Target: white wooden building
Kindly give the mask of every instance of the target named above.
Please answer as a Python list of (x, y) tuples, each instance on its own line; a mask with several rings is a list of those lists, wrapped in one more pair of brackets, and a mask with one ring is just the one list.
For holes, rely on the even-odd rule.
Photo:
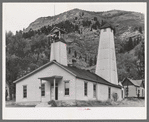
[[(121, 86), (118, 85), (117, 75), (117, 71), (115, 63), (116, 60), (115, 55), (114, 40), (114, 36), (112, 36), (113, 39), (106, 38), (100, 38), (100, 43), (103, 43), (102, 40), (106, 42), (103, 44), (103, 48), (110, 42), (108, 41), (113, 41), (105, 50), (109, 50), (105, 53), (106, 58), (102, 57), (102, 58), (107, 60), (100, 62), (101, 58), (98, 57), (101, 56), (105, 56), (101, 54), (100, 49), (98, 52), (98, 56), (96, 70), (98, 69), (95, 74), (88, 71), (77, 68), (73, 66), (69, 66), (67, 63), (67, 58), (66, 43), (62, 42), (59, 38), (59, 40), (52, 43), (51, 48), (51, 58), (49, 62), (23, 77), (13, 82), (16, 84), (16, 102), (27, 102), (42, 101), (47, 102), (51, 100), (74, 100), (72, 101), (79, 100), (96, 100), (105, 101), (109, 99), (113, 99), (112, 94), (116, 94), (118, 96), (118, 100), (122, 100), (122, 93)], [(113, 33), (113, 29), (108, 25), (107, 25), (102, 28), (101, 29), (100, 37), (103, 37), (103, 33), (104, 35), (108, 34), (112, 35)], [(64, 32), (59, 28), (55, 28), (51, 31), (54, 33), (58, 33), (60, 39), (60, 34)], [(101, 73), (100, 69), (104, 71), (104, 73)], [(112, 51), (111, 53), (108, 51)], [(114, 55), (112, 58), (110, 57)], [(101, 66), (104, 65), (105, 67)]]

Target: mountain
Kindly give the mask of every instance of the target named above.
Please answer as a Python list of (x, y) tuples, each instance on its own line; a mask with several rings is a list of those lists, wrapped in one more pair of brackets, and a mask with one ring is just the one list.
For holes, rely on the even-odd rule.
[[(92, 12), (78, 9), (74, 9), (69, 11), (68, 11), (55, 16), (42, 17), (37, 19), (28, 26), (25, 31), (29, 31), (30, 29), (37, 30), (41, 28), (42, 27), (59, 23), (67, 20), (71, 21), (75, 20), (75, 17), (77, 17), (79, 22), (81, 18), (82, 20), (86, 19), (91, 20), (95, 18), (93, 17), (97, 17), (97, 18), (100, 23), (102, 20), (111, 22), (110, 23), (117, 27), (117, 33), (118, 35), (121, 34), (127, 30), (132, 30), (136, 27), (140, 26), (144, 28), (144, 15), (140, 13), (135, 12), (123, 11), (117, 10), (113, 10), (105, 12)], [(81, 16), (82, 12), (85, 15)]]
[(144, 47), (144, 15), (140, 13), (129, 11), (115, 10), (100, 12), (87, 11), (78, 9), (74, 9), (55, 16), (41, 17), (37, 19), (33, 22), (24, 30), (20, 30), (14, 35), (10, 32), (6, 33), (6, 83), (10, 88), (11, 94), (15, 94), (15, 87), (13, 81), (23, 76), (41, 66), (48, 62), (50, 58), (51, 42), (47, 37), (53, 27), (56, 26), (66, 31), (67, 33), (63, 35), (63, 39), (65, 40), (67, 44), (68, 61), (69, 65), (73, 59), (76, 60), (76, 67), (88, 70), (95, 73), (96, 62), (97, 58), (97, 52), (99, 43), (100, 33), (100, 27), (106, 23), (110, 23), (114, 27), (116, 58), (117, 62), (118, 78), (120, 82), (126, 77), (133, 79), (144, 79), (144, 72), (145, 68), (144, 63), (144, 54), (145, 56)]
[(65, 41), (68, 43), (68, 47), (71, 51), (70, 55), (68, 52), (68, 60), (70, 63), (76, 51), (77, 55), (76, 60), (77, 58), (78, 67), (89, 69), (94, 72), (96, 67), (91, 65), (95, 65), (94, 61), (91, 61), (91, 59), (95, 60), (97, 53), (100, 35), (100, 26), (107, 22), (113, 25), (115, 29), (115, 45), (117, 57), (118, 58), (120, 53), (120, 55), (122, 55), (126, 53), (133, 55), (132, 60), (136, 59), (135, 57), (136, 49), (138, 50), (138, 48), (135, 48), (137, 45), (141, 45), (142, 39), (144, 39), (144, 15), (141, 13), (129, 11), (115, 10), (108, 11), (102, 12), (97, 12), (87, 11), (78, 9), (75, 9), (68, 11), (55, 16), (41, 17), (37, 19), (28, 26), (24, 31), (24, 33), (30, 33), (33, 31), (37, 32), (44, 33), (47, 35), (50, 31), (49, 30), (53, 28), (51, 27), (58, 26), (68, 32), (64, 36)]
[[(15, 38), (9, 34), (8, 35), (8, 40), (10, 40), (9, 38), (13, 38), (11, 42), (7, 40), (7, 46), (8, 50), (7, 52), (9, 59), (15, 59), (25, 60), (26, 65), (22, 65), (20, 60), (20, 68), (16, 74), (17, 77), (20, 73), (22, 77), (21, 71), (26, 72), (28, 66), (32, 71), (45, 63), (49, 61), (50, 55), (50, 42), (48, 42), (47, 37), (53, 27), (56, 26), (60, 28), (65, 30), (67, 33), (63, 35), (63, 37), (67, 44), (68, 58), (68, 63), (71, 63), (74, 58), (76, 59), (76, 67), (77, 67), (95, 72), (95, 68), (100, 35), (100, 27), (106, 23), (111, 23), (115, 30), (115, 44), (117, 64), (119, 80), (121, 80), (126, 77), (131, 77), (135, 79), (142, 77), (138, 68), (138, 64), (135, 62), (140, 61), (140, 56), (143, 52), (141, 46), (144, 41), (144, 15), (140, 13), (130, 11), (114, 10), (102, 12), (96, 12), (88, 11), (77, 9), (72, 10), (68, 11), (55, 16), (41, 17), (37, 19), (28, 26), (25, 30), (21, 31), (15, 35)], [(18, 37), (23, 42), (19, 43)]]

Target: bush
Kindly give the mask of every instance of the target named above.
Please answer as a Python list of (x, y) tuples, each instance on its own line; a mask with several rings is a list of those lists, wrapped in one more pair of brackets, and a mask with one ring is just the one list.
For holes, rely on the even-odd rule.
[(112, 96), (115, 102), (116, 101), (118, 100), (118, 94), (117, 93), (113, 93)]
[(52, 100), (47, 103), (50, 105), (52, 106), (50, 107), (57, 107), (57, 105), (55, 101), (53, 100)]

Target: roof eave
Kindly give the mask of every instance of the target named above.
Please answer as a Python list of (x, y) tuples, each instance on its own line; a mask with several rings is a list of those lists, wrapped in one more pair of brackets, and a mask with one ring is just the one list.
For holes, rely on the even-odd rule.
[(26, 75), (14, 81), (13, 83), (15, 83), (19, 82), (24, 79), (37, 72), (47, 66), (51, 65), (53, 63), (57, 64), (57, 65), (65, 70), (71, 74), (76, 77), (76, 74), (75, 74), (68, 70), (64, 67), (58, 63), (54, 60), (50, 62), (49, 62), (46, 64), (40, 67)]
[(39, 70), (40, 70), (45, 67), (53, 63), (53, 61), (52, 61), (50, 62), (49, 62), (46, 64), (34, 70), (28, 74), (14, 81), (13, 83), (16, 83), (26, 78), (35, 73)]
[(100, 83), (98, 81), (86, 79), (87, 78), (83, 78), (76, 76), (76, 78), (77, 78), (90, 81), (95, 82), (97, 83), (106, 85), (116, 87), (121, 89), (121, 86), (116, 85), (112, 84)]

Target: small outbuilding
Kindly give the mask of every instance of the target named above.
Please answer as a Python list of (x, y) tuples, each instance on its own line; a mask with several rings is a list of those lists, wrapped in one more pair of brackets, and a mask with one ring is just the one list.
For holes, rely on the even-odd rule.
[(121, 83), (124, 88), (124, 97), (145, 97), (145, 93), (144, 80), (133, 80), (129, 78), (125, 78), (122, 82), (123, 83)]

